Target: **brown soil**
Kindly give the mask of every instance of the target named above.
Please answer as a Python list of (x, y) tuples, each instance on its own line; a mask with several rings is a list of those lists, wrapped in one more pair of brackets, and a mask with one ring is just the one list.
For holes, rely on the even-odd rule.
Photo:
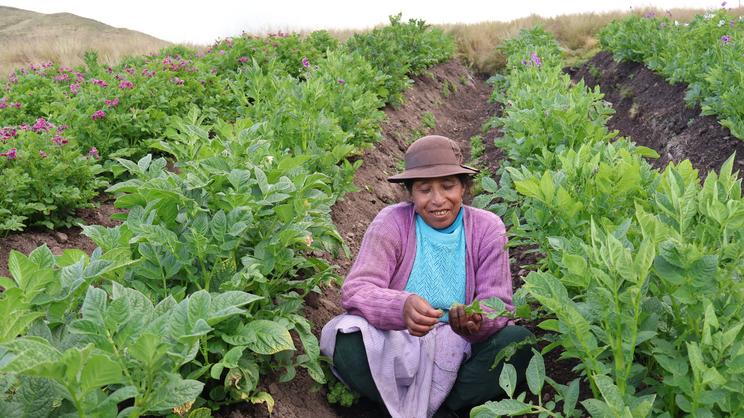
[[(27, 254), (34, 249), (45, 244), (50, 248), (55, 255), (60, 255), (64, 249), (70, 249), (74, 248), (83, 250), (90, 254), (96, 247), (92, 240), (82, 234), (81, 228), (77, 227), (56, 230), (40, 229), (36, 230), (32, 229), (19, 233), (0, 238), (0, 276), (5, 276), (9, 274), (7, 267), (9, 255), (12, 249)], [(122, 210), (116, 209), (108, 196), (103, 195), (94, 202), (98, 207), (79, 210), (77, 214), (83, 225), (92, 225), (115, 226), (118, 222), (111, 219), (112, 214), (123, 212)]]
[(624, 136), (630, 136), (638, 144), (655, 149), (661, 157), (652, 164), (662, 169), (670, 161), (678, 162), (688, 158), (703, 177), (711, 170), (719, 170), (721, 165), (732, 153), (736, 152), (735, 170), (744, 171), (744, 142), (732, 136), (729, 130), (719, 124), (714, 116), (701, 116), (699, 106), (688, 108), (683, 100), (687, 86), (683, 84), (670, 85), (663, 78), (639, 63), (617, 63), (609, 52), (601, 52), (579, 68), (568, 70), (574, 80), (584, 79), (588, 86), (598, 85), (617, 113), (608, 122), (609, 129), (616, 129)]

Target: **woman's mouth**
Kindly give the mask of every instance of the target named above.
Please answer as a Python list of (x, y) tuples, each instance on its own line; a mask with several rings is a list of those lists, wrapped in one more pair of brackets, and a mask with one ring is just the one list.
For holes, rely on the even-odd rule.
[(446, 209), (444, 210), (429, 211), (435, 216), (443, 216), (449, 213), (450, 211)]

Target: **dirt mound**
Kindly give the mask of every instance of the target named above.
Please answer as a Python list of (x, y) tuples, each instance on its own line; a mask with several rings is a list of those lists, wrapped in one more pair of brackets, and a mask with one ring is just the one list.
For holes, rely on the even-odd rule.
[[(30, 229), (22, 233), (13, 234), (0, 238), (0, 276), (9, 276), (7, 267), (10, 251), (15, 250), (27, 254), (39, 246), (46, 244), (55, 255), (60, 255), (64, 249), (76, 248), (86, 251), (89, 255), (96, 247), (92, 240), (82, 234), (82, 230), (76, 227), (52, 231), (45, 229)], [(122, 212), (122, 210), (116, 209), (109, 197), (103, 197), (95, 203), (100, 206), (95, 208), (78, 210), (77, 216), (81, 219), (83, 224), (92, 225), (114, 226), (118, 223), (110, 218), (113, 214)]]
[(609, 129), (618, 129), (621, 135), (631, 137), (636, 143), (655, 149), (661, 157), (652, 164), (662, 169), (670, 161), (690, 160), (703, 177), (710, 170), (719, 170), (721, 165), (732, 153), (736, 152), (735, 170), (744, 170), (744, 142), (732, 136), (729, 130), (719, 124), (714, 116), (700, 116), (700, 106), (689, 108), (684, 101), (686, 84), (670, 84), (640, 63), (617, 63), (609, 52), (601, 52), (579, 68), (567, 70), (575, 81), (582, 79), (591, 87), (598, 85), (617, 113), (608, 122)]

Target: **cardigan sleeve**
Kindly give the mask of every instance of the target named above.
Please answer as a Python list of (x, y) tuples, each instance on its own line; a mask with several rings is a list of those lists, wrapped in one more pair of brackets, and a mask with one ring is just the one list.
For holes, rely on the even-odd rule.
[(390, 289), (390, 284), (402, 256), (403, 247), (402, 230), (392, 213), (384, 210), (372, 221), (365, 234), (358, 255), (341, 289), (341, 298), (342, 306), (348, 313), (364, 317), (369, 323), (377, 328), (385, 330), (398, 330), (405, 329), (403, 318), (403, 307), (406, 299), (411, 293), (400, 290)]
[[(475, 292), (474, 299), (482, 301), (495, 297), (502, 300), (508, 310), (513, 311), (512, 297), (513, 293), (511, 273), (509, 263), (509, 254), (506, 247), (507, 239), (505, 228), (502, 222), (499, 219), (479, 237), (478, 250), (476, 257), (478, 264), (475, 268)], [(507, 325), (508, 318), (504, 317), (489, 319), (484, 317), (481, 327), (478, 333), (465, 338), (472, 343), (483, 341)]]

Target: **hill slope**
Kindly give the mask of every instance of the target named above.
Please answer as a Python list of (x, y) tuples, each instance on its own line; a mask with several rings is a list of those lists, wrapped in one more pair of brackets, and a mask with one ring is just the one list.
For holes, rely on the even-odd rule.
[(115, 28), (97, 21), (67, 13), (44, 14), (10, 7), (0, 6), (0, 78), (4, 78), (13, 69), (20, 66), (51, 60), (65, 65), (78, 65), (82, 63), (82, 56), (85, 51), (92, 49), (98, 51), (100, 62), (114, 63), (126, 55), (139, 55), (156, 51), (170, 43), (142, 33), (122, 28)]

